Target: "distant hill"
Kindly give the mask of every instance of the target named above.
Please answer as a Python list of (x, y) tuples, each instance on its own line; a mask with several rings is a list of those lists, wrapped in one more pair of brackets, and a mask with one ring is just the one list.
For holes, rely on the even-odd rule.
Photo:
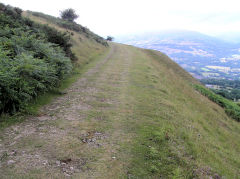
[(240, 44), (240, 32), (228, 32), (226, 33), (222, 33), (217, 35), (216, 37), (223, 40), (227, 42), (238, 44)]
[(218, 78), (237, 79), (239, 78), (240, 66), (239, 59), (240, 61), (240, 51), (239, 53), (240, 45), (238, 44), (229, 42), (197, 32), (192, 31), (178, 30), (173, 30), (169, 31), (166, 31), (150, 33), (145, 33), (145, 34), (121, 37), (115, 38), (119, 42), (124, 43), (144, 48), (152, 49), (164, 52), (191, 74), (197, 78)]

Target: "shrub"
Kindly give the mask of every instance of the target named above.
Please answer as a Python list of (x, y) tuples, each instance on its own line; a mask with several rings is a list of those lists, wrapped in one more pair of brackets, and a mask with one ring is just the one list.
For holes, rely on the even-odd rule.
[(107, 36), (107, 39), (105, 40), (109, 41), (113, 41), (114, 37), (110, 36)]
[(14, 113), (19, 110), (24, 109), (30, 100), (38, 95), (54, 88), (59, 84), (60, 80), (66, 77), (72, 70), (72, 65), (71, 60), (66, 56), (71, 56), (71, 52), (70, 47), (71, 47), (69, 35), (60, 32), (47, 26), (38, 25), (27, 19), (23, 19), (18, 14), (18, 18), (15, 17), (15, 13), (21, 14), (21, 10), (19, 9), (6, 6), (0, 4), (0, 23), (1, 27), (0, 32), (0, 113)]
[(69, 34), (65, 32), (60, 32), (55, 29), (50, 27), (47, 25), (36, 24), (33, 26), (37, 29), (41, 29), (39, 30), (44, 33), (48, 41), (52, 43), (57, 44), (62, 47), (66, 54), (66, 56), (71, 58), (71, 60), (76, 61), (77, 59), (77, 58), (73, 52), (71, 50), (72, 44), (70, 42), (70, 34)]
[(74, 9), (70, 8), (68, 9), (64, 9), (66, 10), (61, 11), (60, 15), (62, 19), (72, 22), (79, 17), (76, 13)]

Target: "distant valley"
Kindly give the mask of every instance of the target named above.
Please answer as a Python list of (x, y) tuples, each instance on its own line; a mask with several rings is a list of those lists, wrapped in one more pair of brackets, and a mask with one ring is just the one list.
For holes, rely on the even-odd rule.
[(139, 35), (128, 36), (124, 37), (124, 36), (116, 38), (116, 41), (127, 44), (132, 45), (143, 48), (151, 49), (160, 51), (166, 54), (170, 57), (176, 62), (189, 72), (196, 78), (201, 79), (208, 78), (231, 79), (240, 79), (240, 44), (228, 42), (223, 40), (196, 32), (192, 31), (185, 31), (165, 31), (156, 33), (147, 33)]

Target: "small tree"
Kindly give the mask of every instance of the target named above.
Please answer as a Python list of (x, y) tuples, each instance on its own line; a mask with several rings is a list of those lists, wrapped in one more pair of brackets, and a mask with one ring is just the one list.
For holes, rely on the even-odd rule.
[(115, 38), (111, 36), (107, 36), (107, 39), (105, 40), (109, 41), (113, 41), (114, 39)]
[(72, 22), (79, 17), (76, 13), (74, 9), (70, 8), (68, 9), (66, 9), (60, 12), (60, 15), (62, 19), (67, 20)]

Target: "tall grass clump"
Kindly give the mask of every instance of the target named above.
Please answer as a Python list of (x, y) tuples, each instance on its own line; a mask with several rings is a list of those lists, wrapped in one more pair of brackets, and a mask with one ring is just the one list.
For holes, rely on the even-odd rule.
[(30, 20), (21, 17), (22, 10), (1, 4), (0, 5), (0, 81), (0, 114), (4, 113), (8, 113), (12, 114), (26, 107), (29, 101), (40, 94), (52, 89), (59, 85), (60, 81), (72, 72), (72, 66), (71, 59), (74, 59), (75, 57), (71, 50), (70, 38), (67, 34), (59, 32), (51, 27), (36, 24)]

